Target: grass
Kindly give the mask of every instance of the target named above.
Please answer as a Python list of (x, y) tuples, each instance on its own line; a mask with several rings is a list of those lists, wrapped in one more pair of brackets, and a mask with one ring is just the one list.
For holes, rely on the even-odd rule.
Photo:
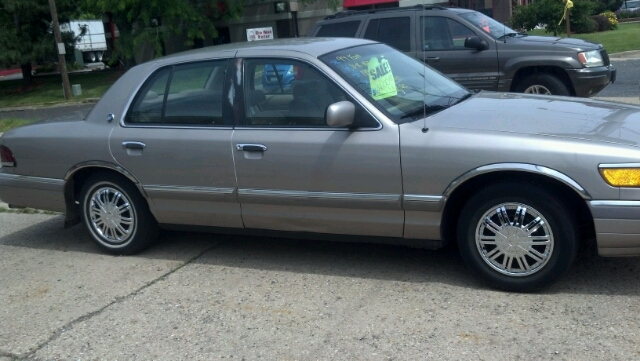
[(32, 119), (27, 119), (11, 118), (7, 118), (5, 119), (0, 119), (0, 133), (6, 132), (8, 130), (24, 125), (37, 121), (38, 120)]
[[(602, 44), (609, 54), (634, 50), (640, 50), (640, 23), (619, 23), (617, 30), (585, 34), (571, 34), (571, 37), (587, 40), (593, 42)], [(553, 35), (550, 33), (546, 33), (544, 29), (535, 29), (528, 32), (531, 35)], [(561, 36), (566, 36), (566, 34), (558, 34)]]
[[(30, 87), (24, 88), (21, 80), (9, 80), (0, 82), (0, 107), (8, 107), (38, 105), (61, 103), (68, 102), (64, 99), (60, 74), (51, 74), (53, 75), (34, 76), (34, 82)], [(112, 84), (123, 74), (121, 71), (109, 70), (98, 71), (69, 74), (70, 84), (80, 84), (82, 89), (82, 95), (71, 98), (70, 102), (75, 102), (90, 98), (100, 98)]]

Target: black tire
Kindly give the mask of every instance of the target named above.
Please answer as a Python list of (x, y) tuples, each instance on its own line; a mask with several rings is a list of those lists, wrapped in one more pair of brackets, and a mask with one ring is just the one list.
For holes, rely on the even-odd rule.
[(516, 92), (524, 93), (553, 95), (570, 96), (570, 92), (567, 86), (557, 77), (551, 74), (545, 73), (539, 73), (537, 74), (533, 74), (523, 80), (516, 88)]
[(127, 179), (119, 175), (109, 172), (99, 172), (89, 177), (84, 184), (81, 191), (80, 202), (83, 223), (96, 243), (104, 250), (112, 254), (125, 255), (133, 254), (142, 250), (155, 241), (158, 235), (158, 224), (149, 209), (146, 201), (135, 186)]
[[(465, 263), (475, 274), (492, 287), (506, 291), (525, 292), (536, 291), (557, 281), (571, 266), (576, 257), (578, 246), (578, 233), (575, 219), (570, 211), (554, 195), (532, 184), (504, 183), (493, 185), (483, 189), (469, 199), (463, 208), (457, 226), (457, 239), (460, 252)], [(525, 206), (526, 211), (518, 213), (518, 206)]]

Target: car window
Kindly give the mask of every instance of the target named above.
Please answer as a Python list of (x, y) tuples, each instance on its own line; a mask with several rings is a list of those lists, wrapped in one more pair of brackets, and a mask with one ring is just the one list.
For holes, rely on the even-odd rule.
[(394, 17), (390, 18), (373, 19), (369, 22), (365, 33), (364, 38), (381, 42), (396, 48), (401, 51), (406, 52), (411, 51), (410, 40), (410, 17)]
[(321, 26), (316, 35), (316, 37), (355, 37), (357, 31), (361, 21), (345, 21)]
[(442, 110), (471, 95), (468, 91), (448, 78), (418, 61), (383, 44), (370, 44), (344, 49), (323, 55), (319, 58), (337, 72), (374, 105), (384, 112), (396, 123), (401, 123), (419, 119), (428, 114)]
[(476, 35), (472, 30), (458, 22), (448, 18), (435, 16), (421, 17), (422, 40), (423, 50), (427, 51), (438, 50), (456, 50), (465, 49), (464, 44), (467, 37)]
[(226, 60), (194, 63), (177, 65), (173, 67), (164, 68), (152, 76), (138, 94), (125, 119), (127, 123), (136, 124), (145, 124), (213, 126), (230, 125), (224, 123), (222, 115), (222, 96), (226, 64)]
[(136, 124), (161, 124), (162, 116), (163, 103), (169, 77), (172, 69), (168, 67), (159, 70), (150, 77), (145, 84), (139, 91), (125, 118), (125, 123)]
[[(309, 64), (297, 61), (281, 59), (244, 59), (244, 66), (245, 82), (243, 91), (244, 95), (245, 120), (243, 125), (248, 126), (271, 127), (313, 127), (326, 128), (325, 113), (328, 106), (336, 102), (346, 100), (354, 101), (331, 80)], [(356, 106), (356, 114), (358, 127), (378, 127), (378, 122), (369, 114)]]
[(505, 34), (518, 33), (505, 25), (479, 12), (473, 11), (469, 12), (462, 13), (458, 16), (468, 21), (479, 29), (497, 39), (502, 38)]

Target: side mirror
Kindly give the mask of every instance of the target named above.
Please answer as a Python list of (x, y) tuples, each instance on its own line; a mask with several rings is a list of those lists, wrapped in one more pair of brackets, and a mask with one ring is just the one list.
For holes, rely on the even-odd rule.
[(344, 127), (352, 125), (354, 121), (355, 115), (355, 108), (354, 104), (348, 101), (341, 101), (332, 104), (328, 106), (325, 117), (327, 123), (331, 127)]
[(485, 40), (481, 39), (477, 36), (470, 36), (465, 39), (464, 47), (467, 48), (475, 49), (479, 51), (485, 50), (489, 49), (489, 45)]

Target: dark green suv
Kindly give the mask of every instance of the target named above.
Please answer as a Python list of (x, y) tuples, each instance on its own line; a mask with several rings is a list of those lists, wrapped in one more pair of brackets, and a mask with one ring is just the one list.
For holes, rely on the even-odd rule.
[(595, 95), (611, 82), (615, 81), (616, 70), (610, 63), (608, 55), (602, 45), (578, 39), (543, 36), (533, 36), (517, 32), (481, 13), (467, 9), (432, 6), (418, 6), (414, 7), (340, 12), (316, 23), (306, 35), (310, 37), (351, 37), (371, 39), (388, 44), (429, 65), (470, 89), (478, 89), (587, 97)]

